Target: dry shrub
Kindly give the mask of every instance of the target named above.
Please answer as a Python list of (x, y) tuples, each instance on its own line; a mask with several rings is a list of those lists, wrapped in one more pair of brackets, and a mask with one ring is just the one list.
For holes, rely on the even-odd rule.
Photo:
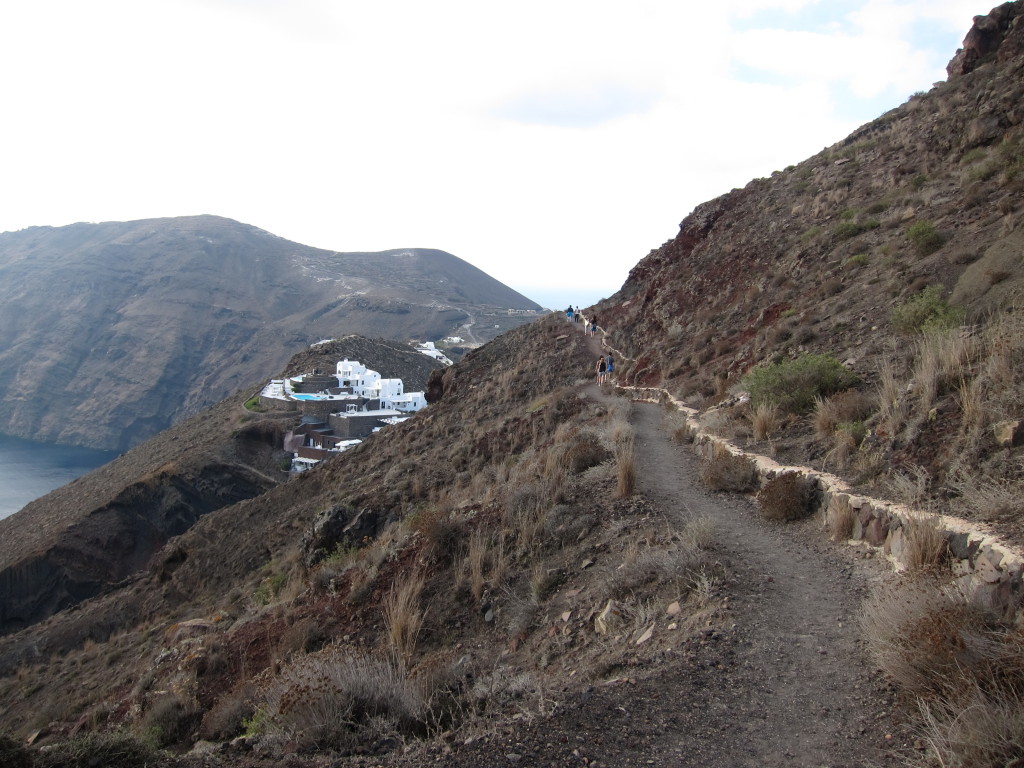
[(423, 623), (425, 613), (420, 604), (420, 598), (424, 585), (424, 578), (420, 573), (413, 571), (401, 582), (396, 582), (385, 599), (383, 608), (386, 631), (391, 651), (398, 664), (407, 665), (410, 661), (414, 652)]
[(416, 522), (416, 529), (423, 537), (425, 553), (436, 562), (443, 564), (450, 564), (465, 550), (466, 540), (466, 522), (464, 518), (443, 509), (433, 509), (419, 516)]
[(905, 561), (911, 570), (922, 570), (938, 566), (946, 561), (948, 554), (948, 534), (937, 521), (928, 517), (915, 517), (907, 518), (903, 523)]
[(204, 715), (200, 726), (199, 737), (206, 740), (225, 741), (241, 734), (244, 729), (244, 723), (252, 717), (255, 710), (253, 702), (255, 687), (246, 680), (220, 697)]
[(981, 607), (954, 584), (944, 584), (931, 578), (918, 578), (877, 594), (865, 606), (862, 623), (869, 649), (880, 668), (906, 691), (920, 697), (956, 700), (971, 694), (975, 685), (981, 685), (987, 692), (1008, 685), (1024, 691), (1024, 634), (1013, 622)]
[(944, 393), (950, 386), (960, 383), (968, 370), (977, 345), (972, 337), (966, 336), (959, 328), (945, 331), (937, 331), (926, 334), (918, 344), (914, 375), (916, 392), (919, 396), (919, 411), (925, 413), (931, 408), (937, 396)]
[(615, 571), (609, 586), (610, 596), (620, 599), (634, 593), (642, 587), (652, 584), (662, 584), (668, 582), (687, 583), (691, 574), (701, 567), (700, 551), (684, 542), (677, 542), (666, 546), (650, 546), (628, 554), (627, 559), (620, 568)]
[(506, 505), (505, 523), (515, 535), (518, 551), (527, 552), (538, 539), (538, 534), (543, 530), (549, 505), (548, 494), (544, 485), (538, 482), (529, 482), (514, 489)]
[(160, 749), (184, 739), (190, 729), (195, 723), (197, 713), (174, 694), (162, 695), (154, 701), (143, 717), (141, 727), (147, 741)]
[(869, 395), (856, 389), (850, 389), (827, 398), (816, 397), (812, 419), (817, 438), (829, 438), (841, 424), (861, 422), (869, 416), (875, 409), (875, 399)]
[(679, 534), (680, 539), (686, 547), (695, 550), (707, 549), (713, 541), (714, 524), (710, 518), (705, 516), (699, 517), (692, 517), (687, 520)]
[(1021, 765), (1024, 757), (1024, 693), (1012, 687), (1002, 687), (992, 691), (986, 691), (976, 684), (971, 693), (961, 701), (920, 702), (923, 725), (920, 729), (923, 742), (927, 744), (933, 758), (944, 768), (1004, 768)]
[(760, 512), (766, 519), (778, 521), (794, 521), (810, 517), (817, 508), (820, 496), (816, 480), (807, 477), (797, 472), (787, 472), (778, 475), (766, 483), (757, 495)]
[(334, 648), (320, 652), (296, 657), (276, 675), (261, 682), (259, 697), (261, 702), (256, 719), (260, 737), (275, 743), (294, 742), (301, 750), (322, 749), (349, 750), (358, 744), (375, 741), (385, 735), (422, 733), (426, 729), (429, 702), (422, 691), (408, 679), (395, 664), (364, 656), (357, 656)]
[(1024, 481), (1009, 479), (999, 479), (983, 477), (963, 462), (955, 462), (947, 477), (947, 484), (958, 492), (958, 496), (954, 503), (954, 510), (968, 518), (992, 522), (1008, 519), (1018, 519), (1024, 509)]
[(700, 472), (701, 481), (710, 489), (714, 491), (747, 492), (755, 489), (757, 485), (757, 477), (754, 464), (745, 456), (734, 454), (727, 450), (716, 446), (714, 456), (703, 463)]
[(774, 405), (770, 403), (759, 403), (752, 411), (749, 415), (753, 432), (753, 436), (756, 441), (761, 441), (766, 439), (772, 434), (777, 431), (781, 423), (778, 412)]
[[(141, 765), (156, 768), (172, 765), (172, 759), (163, 755), (151, 746), (123, 732), (106, 734), (89, 734), (58, 742), (33, 754), (31, 765), (35, 768), (92, 768), (97, 765), (106, 768), (136, 768)], [(6, 767), (16, 768), (18, 762), (2, 763)]]
[(579, 474), (611, 458), (611, 452), (603, 446), (599, 438), (593, 431), (584, 430), (577, 433), (565, 447), (561, 455), (563, 465), (570, 474)]

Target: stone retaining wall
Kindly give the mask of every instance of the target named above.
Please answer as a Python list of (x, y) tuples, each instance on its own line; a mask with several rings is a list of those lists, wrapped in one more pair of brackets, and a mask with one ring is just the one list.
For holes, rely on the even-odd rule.
[(852, 519), (849, 544), (878, 548), (897, 571), (911, 567), (907, 533), (913, 526), (923, 524), (937, 526), (946, 538), (952, 572), (967, 595), (978, 604), (1002, 610), (1021, 604), (1024, 561), (1020, 554), (977, 525), (955, 517), (936, 515), (879, 499), (853, 494), (841, 478), (806, 467), (780, 465), (768, 457), (747, 453), (724, 439), (702, 431), (694, 409), (689, 408), (662, 389), (623, 387), (616, 387), (633, 399), (660, 403), (674, 408), (685, 414), (693, 437), (693, 449), (706, 459), (723, 450), (746, 457), (755, 465), (760, 486), (783, 472), (798, 472), (818, 485), (821, 501), (817, 513), (824, 530), (835, 531), (837, 523)]

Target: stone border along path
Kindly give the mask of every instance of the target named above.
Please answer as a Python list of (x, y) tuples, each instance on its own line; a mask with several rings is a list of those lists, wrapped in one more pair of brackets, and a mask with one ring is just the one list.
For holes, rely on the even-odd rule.
[[(838, 477), (803, 466), (781, 465), (768, 457), (746, 452), (724, 439), (703, 430), (697, 417), (698, 411), (689, 407), (662, 388), (637, 387), (615, 384), (616, 388), (628, 394), (635, 401), (668, 404), (684, 415), (693, 435), (693, 450), (708, 459), (721, 449), (750, 459), (756, 468), (760, 486), (784, 472), (797, 472), (816, 483), (821, 492), (820, 516), (825, 531), (834, 517), (854, 513), (854, 527), (849, 544), (879, 547), (893, 568), (901, 572), (908, 567), (908, 550), (904, 542), (908, 525), (918, 522), (935, 525), (947, 532), (951, 559), (951, 569), (964, 593), (980, 605), (1004, 610), (1020, 594), (1024, 570), (1024, 556), (981, 526), (953, 516), (939, 515), (885, 500), (852, 494), (847, 484)], [(608, 344), (606, 331), (598, 325), (601, 336), (600, 347), (613, 353), (617, 360), (634, 360)]]
[[(716, 578), (724, 579), (721, 619), (698, 638), (682, 643), (664, 626), (670, 619), (657, 622), (653, 639), (679, 648), (681, 665), (670, 652), (654, 675), (638, 681), (638, 692), (615, 703), (632, 714), (632, 722), (657, 723), (657, 738), (637, 739), (634, 760), (624, 761), (618, 745), (604, 744), (616, 764), (714, 768), (821, 767), (895, 765), (908, 755), (913, 738), (894, 716), (895, 694), (868, 664), (857, 622), (861, 602), (873, 580), (880, 580), (886, 571), (877, 558), (859, 549), (836, 547), (822, 538), (813, 519), (781, 526), (763, 519), (748, 496), (708, 492), (699, 479), (699, 458), (670, 439), (662, 406), (645, 401), (636, 405), (630, 418), (636, 430), (637, 489), (656, 504), (673, 527), (680, 528), (692, 517), (711, 520), (714, 530), (708, 552)], [(600, 403), (614, 400), (592, 382), (583, 391)]]

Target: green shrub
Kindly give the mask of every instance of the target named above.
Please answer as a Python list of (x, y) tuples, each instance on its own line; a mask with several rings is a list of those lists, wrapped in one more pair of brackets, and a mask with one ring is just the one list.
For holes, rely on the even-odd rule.
[(920, 220), (911, 225), (907, 231), (907, 236), (915, 247), (920, 256), (926, 256), (941, 248), (945, 241), (945, 237), (935, 229), (934, 225), (925, 220)]
[(961, 325), (965, 317), (964, 310), (950, 305), (942, 295), (943, 286), (935, 284), (927, 287), (903, 304), (893, 309), (891, 320), (894, 327), (899, 333), (910, 334), (949, 329)]
[(753, 369), (743, 378), (743, 384), (750, 393), (752, 406), (756, 407), (763, 403), (773, 404), (785, 411), (796, 414), (808, 412), (814, 407), (816, 398), (828, 396), (855, 386), (858, 382), (858, 377), (830, 355), (807, 354), (795, 359)]
[(851, 220), (844, 220), (837, 224), (833, 231), (834, 236), (840, 240), (844, 240), (849, 239), (870, 230), (880, 227), (880, 222), (874, 219), (870, 219), (862, 222)]

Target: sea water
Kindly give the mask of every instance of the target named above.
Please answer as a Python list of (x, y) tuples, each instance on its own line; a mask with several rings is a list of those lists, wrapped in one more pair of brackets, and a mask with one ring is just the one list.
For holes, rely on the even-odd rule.
[(116, 458), (117, 452), (37, 442), (0, 434), (0, 520), (16, 512), (30, 502)]

